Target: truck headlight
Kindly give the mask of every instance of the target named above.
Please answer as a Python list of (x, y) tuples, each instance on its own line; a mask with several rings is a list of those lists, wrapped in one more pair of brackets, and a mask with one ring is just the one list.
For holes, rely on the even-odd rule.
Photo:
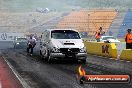
[(82, 47), (84, 48), (80, 48), (80, 52), (86, 52), (86, 47)]
[(60, 52), (60, 49), (55, 47), (53, 47), (52, 51), (55, 52)]

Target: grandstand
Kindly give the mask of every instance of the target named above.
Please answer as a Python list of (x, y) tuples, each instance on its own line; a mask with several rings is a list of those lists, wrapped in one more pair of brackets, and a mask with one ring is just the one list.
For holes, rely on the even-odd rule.
[(118, 11), (118, 13), (116, 17), (113, 21), (110, 27), (108, 33), (107, 31), (107, 35), (111, 35), (112, 36), (117, 37), (119, 30), (125, 16), (125, 12), (123, 11)]
[(64, 19), (58, 23), (57, 28), (74, 28), (78, 30), (80, 32), (87, 32), (89, 36), (90, 36), (94, 35), (96, 30), (100, 27), (103, 27), (104, 31), (107, 32), (112, 22), (115, 18), (117, 14), (117, 11), (112, 9), (105, 9), (107, 10), (103, 9), (104, 10), (100, 9), (96, 10), (98, 9), (94, 10), (85, 10), (75, 11), (71, 12), (68, 16), (64, 17)]
[(126, 33), (127, 29), (130, 28), (132, 29), (132, 11), (129, 9), (126, 13), (126, 14), (122, 23), (122, 24), (119, 29), (118, 38), (123, 38)]

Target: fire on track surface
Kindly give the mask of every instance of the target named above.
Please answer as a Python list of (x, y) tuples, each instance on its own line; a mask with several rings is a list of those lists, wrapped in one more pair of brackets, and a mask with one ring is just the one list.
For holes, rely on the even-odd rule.
[(78, 71), (78, 67), (81, 65), (83, 66), (86, 71), (87, 74), (128, 74), (132, 75), (132, 64), (131, 62), (127, 63), (128, 62), (122, 62), (118, 60), (113, 60), (106, 58), (99, 57), (88, 55), (87, 62), (86, 64), (83, 64), (71, 61), (54, 61), (54, 63), (50, 64), (45, 61), (41, 59), (37, 51), (35, 51), (35, 54), (31, 57), (27, 55), (26, 56), (26, 51), (22, 49), (7, 49), (9, 50), (4, 50), (4, 52), (2, 54), (10, 63), (21, 76), (24, 79), (26, 83), (32, 87), (30, 88), (132, 88), (132, 82), (131, 82), (127, 84), (89, 84), (81, 85), (77, 82), (76, 75)]

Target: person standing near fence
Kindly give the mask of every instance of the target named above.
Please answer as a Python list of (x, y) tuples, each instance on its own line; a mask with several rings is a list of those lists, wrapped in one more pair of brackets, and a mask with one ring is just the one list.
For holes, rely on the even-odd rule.
[(101, 42), (100, 41), (101, 36), (105, 35), (105, 33), (102, 29), (102, 27), (100, 27), (99, 30), (97, 30), (95, 34), (95, 40), (96, 38), (97, 42)]
[(126, 48), (127, 49), (132, 49), (132, 35), (131, 31), (132, 31), (131, 29), (128, 29), (127, 32), (128, 32), (125, 36)]

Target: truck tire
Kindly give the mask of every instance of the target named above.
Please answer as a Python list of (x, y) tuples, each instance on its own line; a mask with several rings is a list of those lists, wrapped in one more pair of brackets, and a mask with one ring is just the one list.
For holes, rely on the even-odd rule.
[(44, 55), (43, 57), (42, 52), (40, 49), (40, 53), (41, 59), (44, 59)]
[(42, 59), (46, 61), (47, 61), (47, 58), (43, 56), (42, 51), (40, 49), (40, 53), (41, 59)]
[(42, 53), (40, 49), (40, 56), (42, 56)]

